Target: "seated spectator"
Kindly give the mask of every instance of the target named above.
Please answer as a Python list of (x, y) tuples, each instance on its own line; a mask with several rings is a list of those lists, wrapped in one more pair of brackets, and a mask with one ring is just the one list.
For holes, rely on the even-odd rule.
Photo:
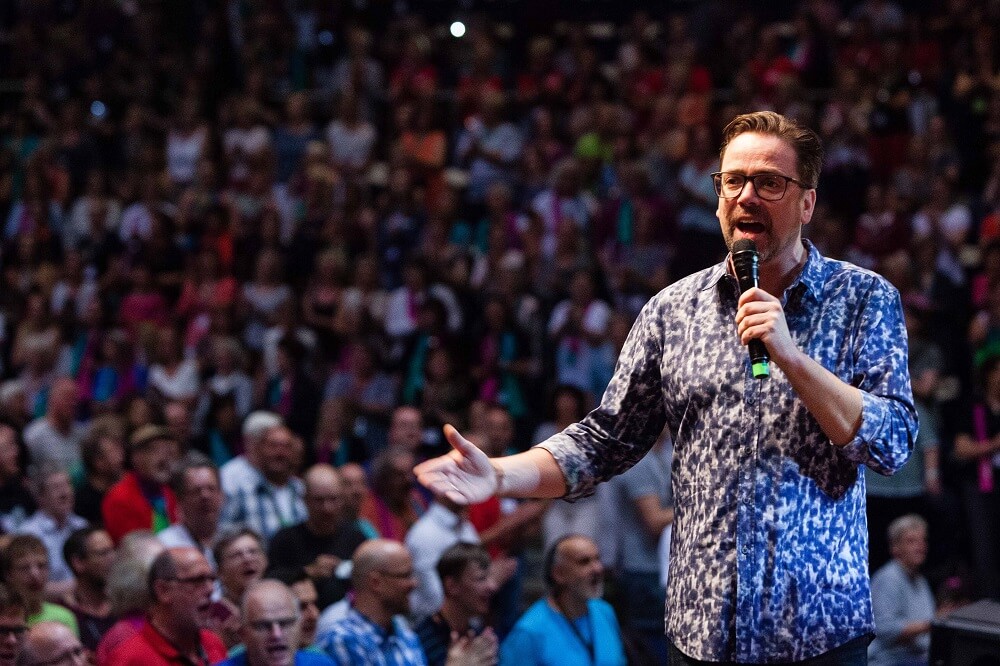
[(327, 655), (298, 649), (302, 644), (302, 612), (297, 598), (286, 585), (276, 580), (269, 579), (256, 582), (245, 593), (241, 609), (243, 619), (241, 631), (245, 652), (221, 662), (219, 666), (325, 666), (333, 663)]
[(149, 368), (148, 386), (152, 394), (161, 404), (169, 400), (178, 400), (193, 404), (197, 397), (200, 386), (198, 365), (194, 360), (185, 358), (182, 341), (176, 330), (171, 326), (162, 326), (156, 334), (154, 361)]
[(545, 559), (544, 576), (549, 590), (547, 596), (533, 604), (518, 621), (501, 646), (500, 666), (579, 664), (583, 663), (624, 665), (626, 661), (618, 623), (611, 606), (603, 601), (603, 568), (597, 547), (589, 538), (571, 534), (556, 542), (549, 550)]
[(896, 519), (889, 525), (888, 534), (892, 559), (872, 576), (872, 596), (876, 635), (869, 647), (869, 663), (873, 666), (898, 666), (927, 663), (929, 657), (931, 622), (935, 615), (935, 601), (928, 582), (919, 572), (927, 554), (927, 523), (917, 514), (909, 514)]
[(19, 658), (28, 628), (26, 621), (25, 610), (22, 600), (6, 586), (0, 584), (0, 626), (3, 630), (0, 640), (0, 666), (15, 666), (20, 663)]
[(416, 481), (412, 471), (415, 461), (412, 452), (391, 448), (373, 461), (371, 476), (371, 490), (361, 508), (360, 516), (374, 525), (382, 538), (401, 540), (426, 508), (426, 503), (416, 487)]
[(320, 612), (318, 605), (318, 593), (315, 585), (309, 577), (303, 572), (303, 576), (291, 583), (290, 588), (298, 600), (301, 617), (300, 622), (300, 645), (309, 648), (315, 643), (317, 629)]
[(227, 499), (236, 494), (240, 486), (253, 478), (256, 465), (256, 453), (257, 445), (267, 430), (282, 423), (281, 417), (273, 412), (259, 410), (250, 413), (243, 421), (241, 429), (243, 452), (224, 464), (220, 466), (220, 479), (224, 495)]
[(119, 645), (108, 657), (107, 664), (117, 666), (154, 666), (180, 663), (203, 664), (215, 663), (225, 658), (226, 651), (220, 637), (202, 627), (209, 621), (208, 612), (211, 606), (211, 596), (216, 577), (204, 556), (195, 548), (173, 548), (165, 551), (156, 557), (150, 568), (148, 589), (152, 602), (147, 620), (138, 633)]
[(180, 520), (158, 533), (159, 540), (168, 548), (184, 546), (197, 548), (206, 558), (214, 570), (217, 566), (212, 550), (218, 533), (223, 497), (220, 486), (218, 468), (202, 453), (188, 452), (173, 471), (170, 484), (176, 498)]
[(108, 656), (123, 642), (139, 632), (145, 621), (145, 616), (151, 603), (147, 582), (151, 562), (166, 549), (151, 531), (133, 531), (124, 537), (118, 547), (116, 558), (109, 571), (106, 587), (110, 608), (110, 614), (119, 620), (103, 635), (95, 653), (98, 665), (108, 663)]
[(317, 644), (341, 666), (352, 664), (382, 663), (411, 666), (424, 666), (426, 662), (419, 640), (401, 616), (409, 613), (409, 595), (417, 584), (411, 558), (405, 547), (399, 542), (378, 539), (364, 542), (353, 555), (352, 583), (354, 596), (346, 617), (334, 623), (330, 629), (318, 637)]
[(357, 548), (366, 538), (348, 518), (343, 509), (343, 488), (338, 471), (329, 465), (319, 464), (309, 469), (304, 476), (307, 516), (304, 522), (283, 529), (275, 534), (269, 547), (270, 575), (286, 579), (296, 576), (302, 570), (317, 588), (319, 608), (324, 608), (342, 598), (347, 591), (346, 582), (335, 573), (341, 563), (348, 560)]
[(81, 466), (80, 444), (85, 432), (85, 426), (76, 422), (77, 395), (75, 382), (69, 377), (63, 377), (54, 381), (50, 390), (45, 414), (28, 425), (24, 432), (24, 440), (34, 464), (40, 464), (46, 461), (51, 461), (74, 476), (82, 473)]
[(105, 495), (112, 486), (119, 481), (124, 473), (125, 448), (123, 421), (118, 417), (107, 415), (93, 420), (88, 431), (81, 444), (81, 452), (84, 475), (75, 492), (74, 512), (89, 522), (94, 524), (102, 522), (101, 506)]
[(169, 430), (161, 426), (150, 425), (139, 428), (130, 437), (130, 458), (131, 470), (109, 490), (102, 504), (102, 512), (105, 528), (117, 544), (130, 531), (142, 529), (158, 532), (166, 528), (177, 519), (177, 510), (175, 497), (168, 485), (172, 468), (179, 456), (178, 444)]
[(222, 600), (232, 613), (237, 615), (242, 596), (251, 583), (261, 579), (268, 566), (268, 562), (263, 542), (259, 534), (247, 528), (230, 531), (220, 536), (214, 550), (222, 593)]
[(0, 572), (6, 585), (24, 602), (28, 626), (48, 621), (60, 622), (70, 628), (74, 634), (78, 636), (78, 627), (74, 615), (65, 607), (44, 600), (45, 590), (50, 568), (48, 551), (44, 543), (32, 534), (14, 536), (0, 554)]
[(27, 454), (17, 430), (9, 424), (0, 422), (0, 523), (7, 532), (14, 531), (34, 510), (35, 504), (23, 476), (23, 464)]
[(101, 528), (92, 526), (74, 531), (67, 540), (63, 549), (64, 557), (75, 578), (75, 587), (64, 597), (65, 605), (73, 612), (79, 627), (81, 641), (88, 650), (96, 651), (101, 639), (118, 619), (111, 612), (111, 606), (107, 591), (108, 578), (115, 554), (114, 546), (108, 533)]
[(498, 587), (490, 574), (491, 563), (488, 553), (480, 546), (467, 543), (457, 543), (444, 551), (437, 563), (436, 571), (443, 588), (443, 601), (438, 612), (426, 618), (415, 627), (429, 666), (444, 666), (454, 634), (480, 636), (479, 641), (484, 644), (481, 649), (492, 654), (492, 660), (496, 660), (498, 646), (495, 635), (485, 624), (491, 600)]
[(281, 415), (290, 430), (297, 436), (307, 441), (311, 441), (315, 426), (321, 400), (320, 390), (306, 370), (307, 349), (293, 336), (287, 335), (278, 342), (277, 365), (275, 372), (265, 378), (263, 401), (265, 407)]
[(34, 474), (32, 484), (38, 506), (38, 510), (19, 527), (18, 532), (22, 534), (31, 534), (37, 537), (45, 544), (48, 551), (50, 564), (48, 580), (46, 587), (48, 593), (57, 596), (69, 590), (72, 586), (73, 575), (63, 556), (63, 546), (72, 532), (87, 526), (87, 521), (73, 513), (73, 490), (68, 474), (50, 462), (42, 465)]
[(346, 519), (351, 521), (366, 538), (378, 538), (379, 534), (373, 525), (367, 520), (360, 517), (360, 512), (369, 492), (366, 473), (363, 467), (356, 463), (346, 463), (338, 468), (343, 488), (343, 509)]
[(478, 532), (468, 518), (469, 510), (467, 506), (459, 505), (444, 496), (438, 496), (423, 515), (417, 520), (406, 534), (405, 543), (412, 556), (414, 569), (418, 584), (410, 599), (411, 614), (419, 620), (429, 617), (439, 610), (444, 599), (443, 587), (436, 568), (441, 555), (449, 548), (458, 543), (478, 544), (480, 540)]
[(265, 429), (259, 440), (252, 444), (248, 444), (247, 453), (250, 466), (248, 473), (239, 480), (232, 493), (227, 492), (222, 517), (222, 524), (228, 527), (246, 527), (258, 533), (267, 541), (283, 526), (297, 524), (306, 518), (306, 510), (303, 500), (304, 484), (294, 473), (300, 458), (301, 444), (294, 436), (290, 429), (279, 423)]
[(73, 666), (84, 666), (90, 663), (86, 649), (75, 634), (64, 625), (57, 622), (45, 621), (32, 626), (28, 631), (18, 663), (24, 666), (44, 666), (56, 664), (65, 664)]

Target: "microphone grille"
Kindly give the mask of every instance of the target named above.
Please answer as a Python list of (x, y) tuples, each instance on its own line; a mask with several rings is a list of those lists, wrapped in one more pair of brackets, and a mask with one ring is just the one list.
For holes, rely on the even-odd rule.
[(750, 239), (740, 239), (735, 241), (732, 248), (732, 252), (734, 255), (738, 253), (747, 252), (757, 253), (757, 248), (755, 242)]

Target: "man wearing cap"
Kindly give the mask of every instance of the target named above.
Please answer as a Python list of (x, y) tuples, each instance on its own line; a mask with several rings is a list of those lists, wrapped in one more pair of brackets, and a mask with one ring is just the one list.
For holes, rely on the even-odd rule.
[(140, 428), (130, 438), (129, 454), (131, 469), (120, 481), (110, 488), (102, 504), (102, 514), (106, 530), (117, 544), (125, 534), (135, 530), (143, 529), (158, 532), (177, 520), (177, 508), (174, 494), (168, 485), (173, 465), (179, 460), (179, 445), (169, 430), (162, 426), (148, 425)]

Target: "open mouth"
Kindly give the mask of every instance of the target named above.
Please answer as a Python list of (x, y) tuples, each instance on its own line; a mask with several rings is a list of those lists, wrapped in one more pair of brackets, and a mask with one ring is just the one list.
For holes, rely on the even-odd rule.
[(266, 650), (267, 652), (269, 663), (274, 664), (281, 664), (288, 663), (290, 655), (290, 651), (287, 645), (281, 644), (268, 646)]
[(759, 234), (765, 232), (766, 228), (764, 224), (751, 220), (746, 220), (744, 221), (740, 221), (735, 224), (735, 228), (743, 233), (752, 234)]

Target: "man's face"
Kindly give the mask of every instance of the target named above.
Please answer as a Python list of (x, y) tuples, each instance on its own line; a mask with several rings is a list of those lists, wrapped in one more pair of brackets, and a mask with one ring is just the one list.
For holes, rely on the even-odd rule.
[(243, 634), (249, 666), (291, 666), (294, 662), (300, 639), (300, 623), (294, 598), (290, 595), (276, 590), (269, 594), (264, 594), (258, 589), (256, 594), (251, 592), (252, 598), (248, 600)]
[(905, 569), (915, 570), (922, 566), (926, 558), (927, 552), (927, 536), (926, 531), (923, 527), (906, 530), (902, 534), (891, 547), (892, 554)]
[(163, 438), (151, 441), (133, 451), (132, 456), (133, 468), (139, 477), (164, 485), (169, 481), (172, 468), (179, 457), (179, 448), (175, 440)]
[(73, 418), (76, 407), (76, 388), (72, 381), (66, 381), (62, 380), (57, 382), (53, 385), (49, 402), (49, 409), (53, 415), (59, 418), (68, 420)]
[(258, 445), (258, 463), (263, 474), (270, 482), (284, 484), (292, 476), (297, 459), (297, 444), (290, 430), (284, 427), (278, 426), (267, 431)]
[(228, 596), (238, 599), (250, 583), (261, 578), (267, 566), (267, 558), (259, 542), (248, 534), (236, 539), (226, 548), (221, 561), (217, 563), (223, 587), (226, 591)]
[(379, 580), (378, 595), (384, 609), (391, 614), (405, 614), (409, 612), (409, 595), (416, 588), (417, 583), (410, 554), (401, 548), (387, 556), (382, 567), (376, 570), (374, 574)]
[(445, 590), (447, 595), (457, 600), (466, 607), (469, 614), (475, 616), (483, 616), (488, 613), (491, 599), (496, 592), (496, 585), (490, 576), (488, 567), (473, 563), (466, 567), (460, 576), (445, 581)]
[(115, 550), (113, 542), (107, 532), (100, 530), (91, 534), (85, 545), (85, 554), (82, 560), (82, 567), (79, 573), (80, 577), (85, 577), (92, 582), (95, 586), (103, 588), (106, 583), (109, 572), (115, 556)]
[(489, 410), (486, 419), (486, 434), (491, 450), (497, 455), (502, 455), (512, 441), (514, 434), (514, 429), (512, 420), (510, 416), (505, 410), (493, 408)]
[(604, 572), (597, 547), (591, 540), (581, 537), (573, 537), (560, 544), (556, 562), (553, 569), (553, 577), (561, 587), (571, 590), (574, 595), (581, 599), (596, 599), (603, 596)]
[(310, 479), (305, 492), (305, 502), (309, 517), (309, 525), (320, 528), (321, 533), (333, 530), (343, 519), (344, 512), (343, 491), (338, 479), (334, 477), (321, 477), (317, 475)]
[(189, 622), (193, 617), (199, 626), (205, 626), (208, 621), (212, 595), (216, 578), (209, 563), (200, 552), (192, 548), (179, 549), (173, 555), (177, 568), (177, 576), (175, 580), (163, 582), (159, 602), (168, 608), (171, 616), (181, 623)]
[(422, 420), (418, 410), (411, 408), (399, 408), (392, 416), (388, 438), (391, 445), (400, 447), (409, 451), (414, 451), (419, 447), (422, 437)]
[(314, 583), (309, 578), (295, 582), (291, 587), (293, 594), (298, 598), (300, 609), (300, 639), (299, 644), (303, 646), (311, 645), (315, 640), (318, 619), (320, 612), (318, 608), (318, 594)]
[(49, 574), (49, 560), (46, 552), (33, 552), (23, 554), (12, 563), (8, 578), (8, 582), (15, 592), (23, 598), (30, 599), (42, 597)]
[(206, 521), (217, 524), (223, 501), (223, 497), (217, 475), (210, 467), (197, 467), (186, 471), (184, 475), (184, 492), (179, 502), (187, 522)]
[[(816, 194), (815, 190), (805, 190), (794, 183), (788, 183), (784, 196), (779, 201), (766, 201), (760, 198), (752, 182), (747, 181), (738, 197), (731, 199), (719, 198), (717, 212), (727, 247), (731, 250), (736, 240), (749, 239), (756, 243), (762, 264), (787, 257), (796, 250), (801, 238), (801, 226), (809, 222), (813, 214)], [(750, 175), (769, 173), (799, 179), (797, 155), (791, 145), (776, 136), (747, 132), (734, 137), (727, 146), (719, 171)]]
[(24, 610), (17, 608), (9, 608), (0, 612), (0, 666), (15, 666), (23, 645), (27, 627)]
[(361, 466), (354, 464), (346, 464), (340, 468), (345, 511), (355, 516), (359, 511), (368, 491), (365, 473)]
[(49, 515), (59, 521), (64, 520), (72, 511), (74, 499), (73, 490), (69, 477), (65, 472), (51, 474), (44, 480), (39, 499), (39, 506)]

